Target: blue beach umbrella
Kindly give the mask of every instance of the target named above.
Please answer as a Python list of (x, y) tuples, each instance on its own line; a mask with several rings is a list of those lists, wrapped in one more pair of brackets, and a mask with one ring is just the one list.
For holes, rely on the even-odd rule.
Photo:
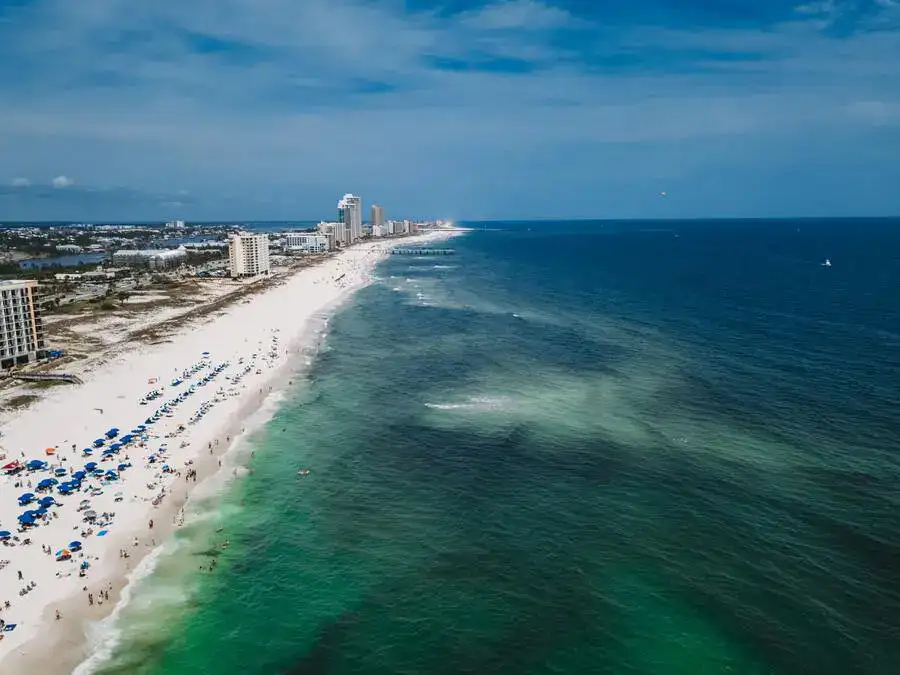
[(79, 541), (72, 541), (71, 543), (70, 541), (68, 548), (72, 551), (77, 551), (81, 549), (83, 544)]
[(94, 470), (98, 465), (96, 462), (89, 462), (84, 465), (85, 470), (90, 471)]
[(35, 518), (28, 513), (24, 513), (18, 516), (18, 521), (25, 526), (29, 526), (34, 524)]
[(62, 468), (57, 468), (54, 472), (56, 476), (63, 476), (67, 474), (66, 469)]
[(99, 438), (92, 443), (96, 447), (102, 447), (105, 443), (105, 439)]
[(52, 496), (47, 496), (38, 501), (41, 506), (45, 508), (54, 505), (56, 502)]
[(47, 466), (46, 462), (38, 460), (30, 460), (26, 465), (28, 469), (33, 470), (38, 470), (43, 468)]
[(48, 514), (48, 510), (46, 507), (42, 506), (35, 512), (39, 515), (37, 516), (41, 517), (46, 516), (47, 512)]
[(58, 479), (52, 478), (47, 478), (40, 481), (37, 485), (37, 489), (47, 489), (59, 483)]
[(73, 477), (74, 479), (79, 480), (83, 480), (86, 476), (87, 475), (85, 471), (81, 470), (74, 472)]
[(18, 499), (20, 505), (24, 505), (30, 503), (35, 499), (35, 495), (32, 493), (23, 493)]
[(115, 438), (118, 434), (120, 429), (116, 428), (111, 428), (105, 433), (106, 437), (110, 439)]
[(117, 480), (118, 476), (116, 472), (115, 472), (111, 470), (106, 472), (105, 477), (106, 479), (111, 480)]
[(118, 471), (123, 471), (127, 469), (130, 465), (126, 463), (120, 463), (118, 466)]
[(76, 489), (76, 485), (69, 482), (67, 482), (58, 486), (58, 493), (65, 495), (69, 494)]
[(3, 530), (4, 531), (0, 531), (0, 540), (5, 540), (11, 538), (12, 535), (11, 532)]

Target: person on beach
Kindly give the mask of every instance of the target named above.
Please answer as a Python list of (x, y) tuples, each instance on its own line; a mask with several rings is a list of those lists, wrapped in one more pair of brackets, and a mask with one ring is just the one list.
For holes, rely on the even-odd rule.
[(59, 609), (57, 608), (55, 612), (55, 617), (57, 621), (61, 619), (61, 615)]

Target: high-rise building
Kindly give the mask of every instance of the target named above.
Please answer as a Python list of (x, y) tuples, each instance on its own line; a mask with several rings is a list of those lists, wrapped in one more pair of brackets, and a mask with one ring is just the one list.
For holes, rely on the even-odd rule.
[(45, 356), (45, 346), (40, 308), (37, 299), (37, 280), (0, 281), (0, 368), (7, 369), (15, 365), (26, 364)]
[(230, 235), (229, 240), (229, 255), (231, 274), (231, 278), (250, 277), (266, 274), (270, 272), (269, 249), (269, 242), (267, 234), (254, 234), (243, 232)]
[(338, 204), (338, 221), (344, 225), (347, 231), (347, 243), (353, 243), (359, 240), (362, 234), (362, 205), (361, 198), (348, 193), (344, 195)]
[(384, 234), (384, 208), (376, 204), (371, 207), (371, 222), (373, 229), (373, 233), (376, 228)]

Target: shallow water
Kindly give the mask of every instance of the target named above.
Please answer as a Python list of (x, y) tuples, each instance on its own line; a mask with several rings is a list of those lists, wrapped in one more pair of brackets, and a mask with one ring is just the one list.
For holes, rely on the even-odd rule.
[(900, 608), (900, 468), (895, 413), (900, 397), (900, 229), (896, 221), (786, 221), (782, 222), (634, 224), (515, 224), (453, 240), (453, 260), (391, 258), (378, 269), (379, 280), (338, 313), (308, 379), (290, 392), (270, 423), (250, 441), (253, 473), (196, 509), (207, 514), (179, 532), (179, 546), (138, 589), (122, 617), (122, 642), (99, 672), (152, 674), (213, 673), (551, 673), (672, 674), (739, 673), (894, 674), (900, 671), (896, 629)]

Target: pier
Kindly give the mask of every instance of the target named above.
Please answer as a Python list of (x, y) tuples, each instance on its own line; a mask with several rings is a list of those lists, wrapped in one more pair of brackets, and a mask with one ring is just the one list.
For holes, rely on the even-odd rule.
[(392, 248), (390, 252), (394, 255), (451, 255), (455, 253), (455, 249), (445, 248)]

